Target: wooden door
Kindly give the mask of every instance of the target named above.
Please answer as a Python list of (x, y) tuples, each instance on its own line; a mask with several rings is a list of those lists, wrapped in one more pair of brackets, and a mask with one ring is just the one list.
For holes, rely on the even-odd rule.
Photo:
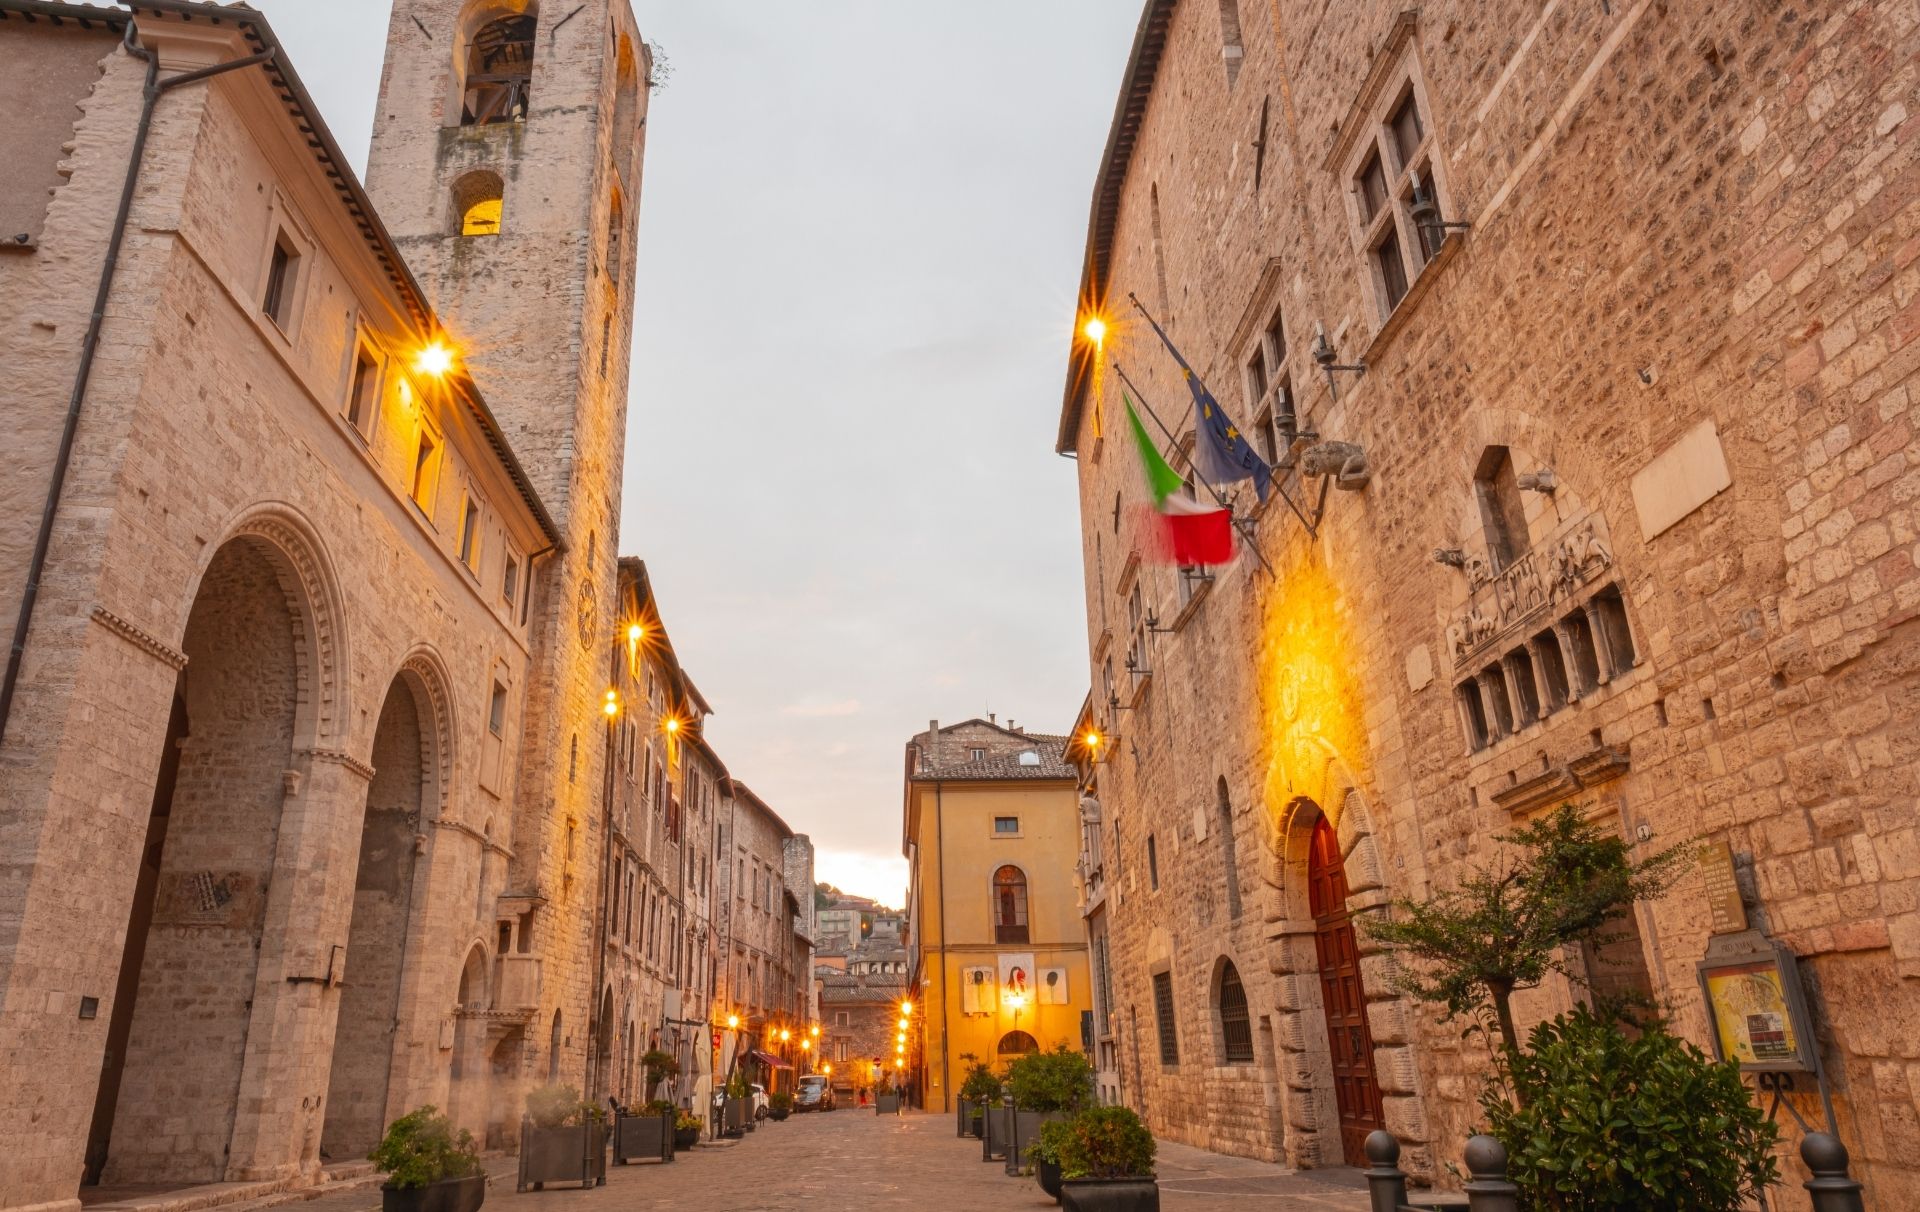
[(1353, 928), (1345, 905), (1348, 892), (1337, 836), (1324, 816), (1313, 829), (1308, 876), (1310, 907), (1316, 923), (1316, 947), (1344, 1159), (1350, 1165), (1367, 1165), (1362, 1146), (1369, 1132), (1384, 1126), (1379, 1087), (1373, 1065), (1373, 1046), (1366, 1018), (1366, 1004)]

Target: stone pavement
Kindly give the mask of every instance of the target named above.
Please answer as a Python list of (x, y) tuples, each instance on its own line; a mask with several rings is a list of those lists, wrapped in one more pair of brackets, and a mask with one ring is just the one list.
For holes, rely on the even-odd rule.
[[(982, 1163), (978, 1141), (956, 1138), (951, 1116), (912, 1114), (892, 1118), (846, 1108), (831, 1113), (794, 1116), (784, 1123), (765, 1123), (738, 1143), (720, 1146), (704, 1144), (671, 1163), (610, 1168), (607, 1186), (601, 1189), (557, 1188), (515, 1195), (513, 1159), (494, 1159), (485, 1212), (635, 1212), (669, 1208), (689, 1212), (770, 1212), (793, 1209), (853, 1209), (862, 1212), (898, 1212), (975, 1207), (1041, 1212), (1055, 1206), (1031, 1178), (1007, 1178), (1002, 1163)], [(1298, 1172), (1246, 1159), (1225, 1157), (1177, 1144), (1160, 1145), (1161, 1201), (1167, 1212), (1222, 1212), (1243, 1207), (1251, 1195), (1276, 1212), (1365, 1212), (1368, 1205), (1358, 1174), (1349, 1170)], [(377, 1187), (324, 1196), (300, 1206), (300, 1212), (367, 1212), (380, 1206)]]

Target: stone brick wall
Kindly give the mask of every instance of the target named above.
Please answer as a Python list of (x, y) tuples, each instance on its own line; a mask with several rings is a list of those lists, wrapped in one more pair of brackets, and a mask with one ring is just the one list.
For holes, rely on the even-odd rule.
[[(1910, 477), (1916, 232), (1913, 11), (1901, 6), (1435, 4), (1344, 6), (1339, 16), (1280, 0), (1238, 5), (1245, 56), (1228, 72), (1217, 5), (1149, 5), (1168, 31), (1095, 284), (1115, 329), (1101, 359), (1075, 358), (1066, 443), (1078, 453), (1095, 714), (1118, 740), (1099, 770), (1125, 1096), (1172, 1136), (1315, 1164), (1341, 1159), (1306, 880), (1306, 842), (1322, 816), (1336, 826), (1355, 915), (1440, 887), (1497, 854), (1489, 835), (1566, 798), (1651, 846), (1697, 837), (1730, 843), (1753, 920), (1800, 953), (1845, 1139), (1875, 1198), (1897, 1207), (1919, 1193), (1907, 1000), (1914, 959), (1913, 785), (1903, 758), (1914, 702), (1916, 579)], [(1126, 302), (1130, 290), (1153, 309), (1237, 422), (1252, 431), (1259, 417), (1242, 370), (1276, 313), (1301, 425), (1364, 448), (1372, 476), (1360, 491), (1332, 491), (1316, 536), (1282, 504), (1237, 500), (1274, 578), (1246, 557), (1185, 602), (1172, 569), (1126, 567), (1139, 535), (1123, 504), (1143, 495), (1112, 372), (1085, 373), (1116, 358), (1177, 433), (1192, 414), (1177, 369)], [(1362, 971), (1385, 1120), (1427, 1174), (1459, 1151), (1486, 1062), (1450, 1025), (1393, 995), (1393, 960), (1363, 941)], [(1468, 231), (1453, 234), (1390, 313), (1367, 259), (1352, 176), (1408, 81), (1422, 104), (1425, 185)], [(1635, 916), (1648, 978), (1690, 1036), (1708, 1038), (1694, 972), (1710, 930), (1700, 878)], [(1187, 1043), (1212, 1038), (1209, 980), (1224, 955), (1246, 981), (1261, 1059), (1246, 1073), (1188, 1072)], [(1553, 472), (1553, 491), (1519, 489), (1520, 559), (1500, 568), (1476, 477), (1501, 447), (1517, 473)], [(1517, 695), (1549, 650), (1571, 659), (1572, 700), (1529, 722)], [(1163, 961), (1175, 979), (1183, 1064), (1158, 1066), (1149, 975)], [(1140, 639), (1150, 680), (1125, 674), (1132, 575), (1166, 633)], [(1518, 716), (1477, 747), (1462, 711), (1464, 687)], [(1322, 326), (1343, 371), (1337, 399), (1308, 352)], [(1527, 1021), (1568, 1005), (1574, 992), (1558, 984), (1525, 1000)], [(1310, 514), (1322, 484), (1297, 469), (1283, 481)], [(1538, 636), (1534, 671), (1517, 675), (1500, 661)], [(1104, 708), (1108, 658), (1127, 713)], [(1163, 891), (1150, 891), (1147, 839), (1153, 837)], [(1228, 913), (1228, 854), (1244, 909)]]

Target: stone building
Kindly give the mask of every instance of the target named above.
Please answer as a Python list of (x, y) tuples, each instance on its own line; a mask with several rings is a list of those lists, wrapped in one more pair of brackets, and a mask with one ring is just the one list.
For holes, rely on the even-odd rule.
[(31, 623), (15, 634), (0, 700), (0, 923), (0, 1207), (74, 1208), (81, 1184), (187, 1186), (224, 1180), (310, 1183), (328, 1160), (360, 1159), (393, 1116), (429, 1102), (496, 1141), (517, 1118), (524, 1086), (556, 1078), (580, 1084), (588, 1062), (608, 654), (646, 56), (625, 3), (591, 0), (573, 22), (526, 3), (396, 3), (366, 190), (347, 166), (268, 23), (252, 9), (160, 0), (129, 10), (0, 0), (0, 70), (13, 100), (0, 148), (16, 171), (0, 189), (0, 416), (14, 460), (0, 496), (0, 583)]
[[(1490, 836), (1566, 800), (1648, 847), (1697, 838), (1727, 844), (1739, 897), (1712, 901), (1797, 954), (1842, 1138), (1879, 1207), (1920, 1203), (1916, 1091), (1920, 861), (1912, 758), (1919, 658), (1912, 377), (1920, 361), (1920, 123), (1912, 119), (1916, 14), (1911, 4), (1359, 4), (1146, 2), (1095, 188), (1082, 305), (1107, 331), (1073, 344), (1057, 448), (1078, 459), (1092, 698), (1085, 726), (1107, 741), (1090, 765), (1112, 993), (1096, 1029), (1128, 1100), (1168, 1137), (1311, 1166), (1354, 1160), (1365, 1133), (1383, 1124), (1403, 1140), (1410, 1167), (1440, 1179), (1474, 1121), (1485, 1054), (1395, 991), (1393, 963), (1354, 922), (1496, 859)], [(1172, 434), (1161, 445), (1184, 473), (1195, 411), (1180, 373), (1129, 297), (1149, 307), (1285, 489), (1262, 504), (1248, 482), (1227, 486), (1248, 554), (1213, 572), (1154, 565), (1141, 541), (1143, 478), (1121, 399), (1121, 369)], [(1711, 1039), (1696, 969), (1718, 929), (1703, 873), (1636, 913), (1611, 975), (1661, 996), (1694, 1040)], [(1525, 999), (1528, 1021), (1569, 1005), (1580, 992), (1557, 982)], [(1809, 1119), (1822, 1114), (1805, 1078), (1792, 1098)]]
[(821, 1037), (819, 1063), (831, 1067), (830, 1075), (836, 1088), (850, 1092), (875, 1086), (878, 1067), (887, 1065), (893, 1056), (901, 1004), (910, 995), (906, 975), (884, 972), (854, 974), (837, 972), (823, 977), (819, 983)]
[(812, 848), (806, 835), (796, 835), (774, 810), (741, 781), (731, 779), (721, 813), (716, 844), (715, 922), (717, 930), (717, 974), (714, 986), (714, 1022), (731, 1024), (722, 1032), (716, 1071), (724, 1077), (737, 1065), (758, 1065), (762, 1081), (773, 1079), (767, 1068), (792, 1069), (787, 1050), (775, 1050), (782, 1029), (788, 1032), (787, 1044), (794, 1045), (817, 1019), (811, 948)]
[(998, 1065), (1037, 1049), (1083, 1045), (1083, 1017), (1090, 1013), (1086, 943), (1078, 910), (1073, 870), (1078, 841), (1075, 769), (1066, 763), (1067, 740), (977, 719), (942, 727), (936, 720), (907, 743), (903, 775), (903, 850), (909, 865), (908, 917), (918, 938), (909, 985), (915, 991), (913, 1084), (927, 1110), (951, 1110), (970, 1055)]

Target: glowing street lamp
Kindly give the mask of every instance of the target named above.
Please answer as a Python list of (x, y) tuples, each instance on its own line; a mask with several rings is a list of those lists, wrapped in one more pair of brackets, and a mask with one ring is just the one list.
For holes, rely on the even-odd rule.
[(1106, 322), (1097, 315), (1090, 315), (1084, 322), (1081, 329), (1082, 334), (1088, 342), (1096, 346), (1103, 345), (1108, 329)]
[(453, 350), (437, 338), (421, 348), (415, 359), (415, 369), (423, 373), (436, 377), (444, 376), (452, 369), (455, 360)]
[(609, 717), (617, 716), (619, 712), (619, 707), (617, 691), (609, 688), (606, 692), (603, 708), (604, 713)]
[(1089, 729), (1084, 736), (1084, 743), (1089, 750), (1097, 751), (1104, 739), (1097, 730)]
[(913, 1011), (913, 1003), (909, 1000), (904, 1000), (901, 1004), (901, 1011), (903, 1015), (911, 1015)]
[(636, 643), (643, 639), (645, 635), (645, 628), (643, 624), (636, 622), (629, 625), (627, 632), (627, 637), (630, 642)]
[(740, 1020), (738, 1014), (730, 1014), (727, 1018), (727, 1026), (729, 1030), (737, 1030), (740, 1024)]
[(820, 1029), (817, 1024), (810, 1027), (810, 1035), (817, 1039), (820, 1033)]
[(779, 1037), (782, 1042), (786, 1042), (790, 1040), (791, 1035), (790, 1030), (784, 1028), (779, 1031)]

